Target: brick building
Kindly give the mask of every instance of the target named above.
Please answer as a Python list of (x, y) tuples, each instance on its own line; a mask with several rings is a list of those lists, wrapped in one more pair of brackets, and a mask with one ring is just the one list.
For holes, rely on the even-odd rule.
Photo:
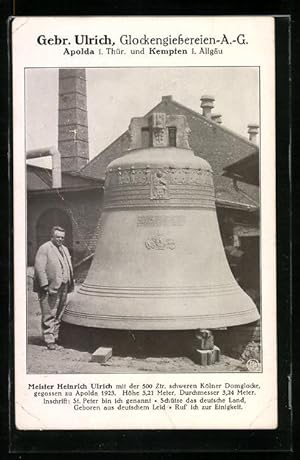
[(94, 179), (88, 179), (72, 173), (62, 173), (62, 187), (58, 189), (52, 187), (52, 178), (50, 170), (34, 166), (27, 166), (27, 182), (28, 194), (27, 217), (28, 264), (32, 266), (38, 246), (49, 239), (50, 231), (53, 225), (62, 226), (66, 231), (66, 244), (70, 250), (75, 265), (94, 251), (97, 238), (97, 226), (101, 212), (103, 193), (103, 187), (102, 182)]
[[(75, 265), (81, 278), (83, 277), (94, 251), (97, 238), (97, 226), (102, 206), (105, 169), (112, 160), (125, 154), (128, 150), (130, 140), (128, 131), (124, 132), (112, 143), (90, 161), (88, 161), (88, 137), (85, 71), (81, 69), (61, 69), (59, 75), (59, 110), (58, 149), (61, 154), (62, 187), (56, 189), (52, 188), (49, 176), (50, 171), (43, 168), (28, 166), (28, 263), (31, 264), (38, 246), (48, 237), (51, 226), (57, 224), (66, 227), (68, 237), (67, 244), (72, 252)], [(192, 150), (210, 163), (214, 172), (217, 212), (223, 241), (233, 272), (240, 279), (239, 262), (239, 254), (250, 253), (252, 258), (252, 274), (243, 273), (247, 280), (240, 280), (241, 284), (248, 285), (254, 284), (254, 288), (259, 291), (259, 192), (258, 181), (247, 181), (230, 171), (230, 165), (242, 162), (245, 158), (258, 157), (259, 153), (255, 140), (258, 127), (249, 127), (250, 140), (231, 131), (222, 124), (220, 115), (212, 113), (214, 99), (210, 96), (202, 96), (201, 103), (202, 113), (192, 110), (176, 101), (170, 96), (163, 96), (161, 101), (143, 117), (148, 120), (154, 112), (163, 113), (169, 115), (184, 115), (190, 129), (189, 143)], [(170, 145), (176, 146), (176, 131), (170, 125), (169, 136)], [(143, 130), (143, 144), (148, 147), (149, 137), (146, 126)]]

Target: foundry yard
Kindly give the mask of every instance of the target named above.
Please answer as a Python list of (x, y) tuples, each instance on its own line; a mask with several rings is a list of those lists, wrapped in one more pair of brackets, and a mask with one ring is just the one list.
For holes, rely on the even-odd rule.
[[(32, 272), (30, 269), (28, 273), (27, 322), (28, 328), (27, 332), (28, 340), (26, 353), (27, 371), (31, 374), (67, 374), (136, 373), (186, 373), (229, 372), (247, 372), (247, 368), (240, 360), (221, 354), (221, 361), (211, 366), (201, 366), (195, 362), (183, 352), (184, 346), (175, 347), (173, 342), (166, 335), (166, 340), (151, 340), (147, 335), (147, 340), (143, 340), (141, 335), (131, 332), (114, 335), (111, 331), (104, 331), (99, 329), (63, 327), (62, 331), (63, 349), (56, 351), (50, 351), (44, 346), (41, 335), (41, 315), (39, 303), (36, 294), (32, 292)], [(91, 361), (92, 353), (100, 346), (106, 346), (109, 339), (113, 349), (113, 356), (104, 364)]]

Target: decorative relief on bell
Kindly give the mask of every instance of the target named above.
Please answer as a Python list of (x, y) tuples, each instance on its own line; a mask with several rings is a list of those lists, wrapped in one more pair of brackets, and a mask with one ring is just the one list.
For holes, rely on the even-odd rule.
[(176, 184), (186, 184), (190, 179), (189, 175), (188, 175), (186, 170), (180, 169), (176, 170), (175, 170), (173, 174), (172, 182)]
[(131, 171), (128, 170), (124, 170), (119, 172), (119, 184), (122, 185), (130, 184), (131, 182)]
[(189, 137), (191, 133), (191, 130), (188, 125), (186, 121), (185, 120), (185, 125), (186, 125), (183, 131), (182, 142), (183, 149), (184, 148), (189, 149), (191, 148), (189, 144)]
[(153, 147), (164, 147), (168, 146), (167, 131), (166, 129), (162, 128), (153, 128), (153, 140), (152, 138)]
[(189, 178), (190, 183), (195, 184), (206, 184), (211, 183), (211, 179), (212, 178), (208, 177), (208, 173), (204, 174), (203, 173), (202, 171), (198, 170), (191, 170), (189, 174), (190, 176), (190, 180)]
[(214, 208), (215, 204), (215, 199), (212, 174), (209, 170), (177, 167), (172, 166), (166, 167), (131, 167), (127, 166), (122, 168), (118, 167), (109, 169), (105, 183), (105, 201), (104, 208), (109, 209), (120, 207), (145, 207), (149, 206), (162, 207), (170, 206), (175, 207), (180, 206), (192, 208)]
[(212, 176), (210, 172), (205, 170), (184, 168), (173, 168), (156, 169), (149, 169), (147, 168), (131, 170), (133, 169), (121, 169), (109, 171), (106, 176), (106, 187), (110, 186), (129, 184), (143, 185), (148, 184), (152, 181), (156, 182), (155, 176), (157, 176), (157, 183), (160, 179), (157, 175), (157, 173), (162, 172), (163, 176), (162, 180), (166, 181), (167, 184), (178, 185), (186, 184), (189, 185), (200, 185), (213, 186)]
[(161, 169), (157, 170), (151, 171), (150, 180), (150, 199), (153, 200), (166, 200), (170, 198), (168, 186), (169, 180), (169, 175), (167, 170)]
[(167, 115), (163, 112), (156, 112), (152, 114), (150, 118), (150, 122), (153, 128), (158, 128), (162, 129), (166, 127), (166, 125)]
[(158, 250), (167, 250), (165, 249), (174, 250), (176, 246), (175, 242), (172, 238), (168, 238), (160, 234), (158, 234), (151, 237), (147, 240), (146, 239), (145, 245), (147, 249)]

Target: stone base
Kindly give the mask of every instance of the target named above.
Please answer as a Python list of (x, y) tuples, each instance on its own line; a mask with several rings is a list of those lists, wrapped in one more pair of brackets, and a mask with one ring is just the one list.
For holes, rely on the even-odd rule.
[(112, 348), (99, 347), (92, 355), (91, 360), (93, 362), (104, 363), (110, 359), (112, 355)]
[(220, 349), (216, 346), (214, 346), (213, 349), (209, 350), (202, 350), (198, 349), (194, 350), (193, 357), (194, 361), (198, 364), (205, 366), (215, 364), (215, 363), (220, 361)]

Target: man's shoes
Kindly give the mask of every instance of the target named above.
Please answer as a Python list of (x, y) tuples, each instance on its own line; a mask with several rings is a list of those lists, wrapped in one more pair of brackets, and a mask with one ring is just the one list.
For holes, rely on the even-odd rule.
[(63, 347), (60, 346), (55, 343), (48, 343), (47, 345), (47, 349), (49, 350), (56, 351), (61, 350)]

